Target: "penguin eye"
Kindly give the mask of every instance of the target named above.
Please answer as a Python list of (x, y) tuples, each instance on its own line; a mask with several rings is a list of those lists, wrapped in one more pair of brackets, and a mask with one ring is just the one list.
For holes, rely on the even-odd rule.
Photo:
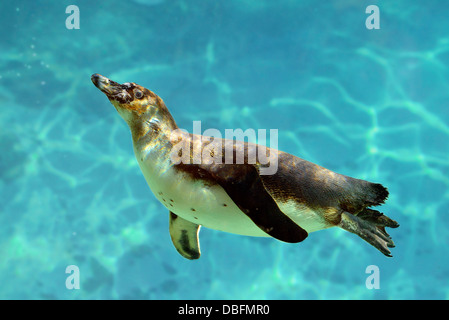
[(140, 99), (143, 97), (143, 92), (139, 90), (136, 90), (134, 93), (135, 98)]

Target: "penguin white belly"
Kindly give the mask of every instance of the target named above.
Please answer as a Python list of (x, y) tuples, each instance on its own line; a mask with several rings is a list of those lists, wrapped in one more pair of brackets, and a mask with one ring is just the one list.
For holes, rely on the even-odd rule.
[(200, 180), (194, 180), (186, 174), (181, 172), (177, 172), (171, 167), (164, 164), (168, 162), (158, 161), (156, 162), (149, 157), (141, 161), (141, 157), (137, 157), (142, 172), (151, 190), (158, 200), (170, 211), (188, 221), (208, 228), (241, 235), (269, 237), (269, 235), (264, 232), (245, 215), (237, 206), (220, 185), (208, 185)]
[(297, 224), (309, 233), (320, 230), (335, 226), (328, 222), (324, 219), (322, 214), (318, 213), (304, 205), (292, 200), (285, 202), (281, 202), (274, 198), (280, 210), (284, 213)]
[[(159, 167), (155, 166), (153, 161), (147, 158), (146, 162), (139, 161), (142, 172), (151, 190), (159, 201), (170, 211), (190, 222), (209, 228), (226, 232), (243, 235), (269, 237), (268, 233), (264, 232), (247, 217), (236, 205), (220, 185), (207, 185), (202, 181), (193, 179), (186, 174), (177, 172), (171, 167), (165, 167), (161, 161)], [(321, 215), (308, 208), (293, 201), (284, 202), (276, 201), (280, 209), (284, 213), (309, 233), (332, 227)]]

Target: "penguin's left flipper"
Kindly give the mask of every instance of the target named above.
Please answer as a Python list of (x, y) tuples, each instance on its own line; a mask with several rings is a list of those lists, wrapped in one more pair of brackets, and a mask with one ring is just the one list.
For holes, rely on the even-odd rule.
[(308, 235), (306, 231), (298, 225), (280, 210), (277, 204), (270, 194), (265, 188), (258, 171), (253, 165), (247, 164), (216, 164), (211, 166), (205, 165), (199, 165), (202, 169), (207, 171), (213, 178), (226, 192), (229, 196), (240, 209), (244, 213), (262, 230), (269, 235), (284, 242), (295, 243), (303, 241)]

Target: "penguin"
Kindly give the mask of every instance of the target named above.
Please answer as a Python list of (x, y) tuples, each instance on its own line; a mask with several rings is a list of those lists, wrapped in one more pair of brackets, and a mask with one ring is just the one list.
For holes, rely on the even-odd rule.
[[(342, 175), (288, 153), (252, 143), (192, 134), (180, 129), (162, 99), (151, 91), (135, 83), (118, 83), (96, 73), (90, 77), (94, 85), (104, 93), (131, 130), (134, 153), (146, 181), (153, 194), (169, 212), (169, 231), (174, 247), (185, 258), (193, 260), (200, 258), (199, 231), (201, 226), (230, 233), (259, 237), (270, 237), (289, 243), (298, 243), (307, 238), (309, 233), (333, 227), (338, 227), (357, 235), (388, 257), (392, 256), (389, 249), (395, 246), (385, 227), (397, 228), (400, 224), (373, 208), (384, 203), (389, 193), (383, 185)], [(271, 167), (277, 168), (272, 172), (265, 171)]]

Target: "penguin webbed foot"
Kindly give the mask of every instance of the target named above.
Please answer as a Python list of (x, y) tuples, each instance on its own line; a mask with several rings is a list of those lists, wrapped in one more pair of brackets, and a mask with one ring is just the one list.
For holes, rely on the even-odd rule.
[(346, 212), (341, 213), (341, 220), (338, 227), (357, 235), (376, 248), (385, 255), (389, 257), (392, 257), (391, 253), (389, 249), (395, 247), (394, 243), (389, 235), (385, 230), (385, 227), (397, 228), (400, 225), (395, 221), (375, 210), (370, 209), (366, 209), (356, 215)]
[(396, 221), (392, 219), (380, 212), (376, 210), (366, 208), (364, 210), (357, 214), (357, 217), (374, 224), (379, 227), (388, 227), (395, 228), (399, 227), (399, 225)]

